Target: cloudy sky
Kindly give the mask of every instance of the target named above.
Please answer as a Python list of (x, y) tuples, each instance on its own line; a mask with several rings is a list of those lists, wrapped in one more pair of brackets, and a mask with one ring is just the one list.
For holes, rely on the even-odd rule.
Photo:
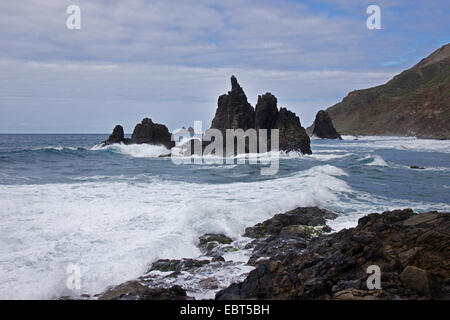
[[(255, 105), (259, 93), (271, 92), (277, 96), (279, 104), (296, 112), (304, 126), (310, 125), (317, 111), (337, 103), (350, 91), (384, 83), (400, 71), (410, 67), (450, 40), (450, 1), (379, 0), (375, 1), (353, 0), (284, 1), (210, 0), (166, 0), (162, 1), (140, 0), (40, 0), (0, 1), (0, 133), (108, 133), (115, 124), (123, 124), (127, 133), (145, 116), (165, 124), (172, 130), (200, 119), (209, 127), (216, 108), (218, 96), (230, 90), (229, 76), (235, 74), (246, 92), (251, 104)], [(368, 30), (366, 26), (366, 9), (372, 3), (381, 7), (381, 30)], [(66, 26), (66, 8), (73, 3), (81, 8), (81, 30), (69, 30)]]

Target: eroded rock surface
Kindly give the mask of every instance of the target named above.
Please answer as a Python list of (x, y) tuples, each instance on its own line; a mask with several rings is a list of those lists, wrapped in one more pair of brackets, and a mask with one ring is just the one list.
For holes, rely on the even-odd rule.
[[(419, 299), (423, 298), (450, 299), (450, 213), (433, 212), (418, 214), (409, 209), (381, 213), (374, 213), (360, 219), (356, 228), (346, 229), (339, 232), (314, 238), (303, 250), (287, 250), (272, 256), (258, 265), (243, 282), (234, 284), (216, 294), (216, 299), (403, 299)], [(367, 286), (367, 266), (376, 265), (381, 268), (381, 290), (369, 290)], [(279, 233), (277, 226), (272, 233)]]

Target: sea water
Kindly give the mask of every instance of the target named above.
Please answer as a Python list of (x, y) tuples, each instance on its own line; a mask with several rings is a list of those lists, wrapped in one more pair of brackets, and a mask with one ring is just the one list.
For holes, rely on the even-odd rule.
[[(245, 228), (285, 211), (301, 206), (317, 206), (337, 212), (340, 216), (328, 224), (335, 230), (356, 226), (359, 217), (369, 213), (401, 208), (411, 208), (419, 212), (431, 210), (450, 211), (450, 141), (392, 137), (344, 137), (343, 141), (313, 139), (311, 143), (313, 155), (307, 156), (296, 153), (280, 154), (279, 172), (275, 175), (266, 176), (260, 175), (260, 165), (235, 163), (207, 164), (194, 163), (178, 165), (166, 157), (157, 157), (168, 152), (164, 147), (145, 145), (112, 145), (104, 148), (97, 144), (108, 135), (0, 135), (0, 299), (50, 299), (74, 294), (67, 286), (67, 266), (79, 265), (81, 277), (81, 293), (96, 294), (108, 287), (137, 277), (144, 273), (152, 262), (161, 258), (194, 258), (200, 255), (197, 238), (204, 233), (223, 233), (239, 241)], [(425, 167), (415, 171), (409, 166)]]

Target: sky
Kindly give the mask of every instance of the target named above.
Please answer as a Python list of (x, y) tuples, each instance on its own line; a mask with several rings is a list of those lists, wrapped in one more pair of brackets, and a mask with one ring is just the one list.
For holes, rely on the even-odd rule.
[[(334, 0), (301, 1), (285, 0), (173, 0), (169, 1), (131, 0), (24, 0), (0, 2), (0, 133), (110, 133), (116, 124), (121, 124), (128, 134), (144, 116), (167, 125), (170, 130), (192, 125), (195, 120), (203, 120), (204, 130), (209, 127), (216, 110), (218, 96), (230, 90), (230, 76), (235, 74), (253, 107), (259, 95), (270, 92), (278, 98), (278, 107), (286, 107), (296, 113), (305, 128), (312, 123), (317, 112), (339, 102), (351, 91), (382, 84), (450, 41), (450, 2), (446, 0), (431, 1), (393, 0), (366, 1)], [(366, 25), (368, 5), (377, 4), (381, 10), (381, 30), (369, 30)], [(66, 9), (70, 5), (78, 5), (81, 10), (81, 29), (68, 30)]]

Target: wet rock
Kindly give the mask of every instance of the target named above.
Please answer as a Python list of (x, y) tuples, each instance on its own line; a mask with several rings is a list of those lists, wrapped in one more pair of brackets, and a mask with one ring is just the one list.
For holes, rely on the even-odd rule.
[(151, 268), (147, 272), (155, 271), (167, 272), (171, 271), (174, 272), (178, 272), (190, 270), (203, 267), (205, 265), (210, 263), (210, 260), (182, 259), (178, 260), (174, 259), (172, 260), (166, 259), (160, 259), (152, 264)]
[(331, 139), (343, 139), (340, 135), (336, 130), (333, 125), (332, 121), (329, 115), (326, 111), (322, 110), (320, 110), (316, 115), (316, 117), (313, 125), (314, 127), (313, 132), (312, 134), (320, 138)]
[(414, 165), (409, 167), (412, 169), (416, 169), (423, 170), (426, 168)]
[(216, 256), (210, 261), (213, 262), (225, 262), (225, 259), (221, 256)]
[[(266, 237), (270, 235), (278, 235), (284, 229), (284, 233), (295, 233), (300, 237), (304, 237), (306, 228), (299, 226), (324, 226), (326, 223), (326, 219), (333, 219), (338, 216), (333, 212), (315, 207), (300, 207), (287, 212), (275, 215), (274, 217), (252, 227), (246, 228), (244, 236), (254, 238)], [(330, 229), (326, 228), (324, 231)]]
[(103, 142), (103, 144), (108, 145), (125, 142), (124, 134), (124, 130), (122, 126), (120, 125), (116, 125), (112, 133), (107, 140)]
[(174, 148), (175, 143), (172, 139), (171, 134), (168, 129), (165, 125), (154, 123), (150, 118), (144, 118), (140, 124), (137, 124), (135, 128), (131, 138), (130, 143), (135, 144), (149, 144), (162, 145), (169, 149)]
[(231, 76), (231, 91), (219, 97), (218, 101), (218, 105), (215, 116), (212, 122), (211, 128), (220, 129), (224, 135), (226, 134), (226, 129), (241, 129), (245, 130), (255, 127), (255, 112), (253, 107), (248, 102), (244, 91), (238, 82), (235, 76)]
[(175, 285), (169, 288), (152, 288), (140, 283), (139, 281), (133, 280), (135, 281), (130, 281), (112, 288), (107, 289), (107, 290), (98, 296), (98, 300), (184, 300), (188, 299), (186, 292), (181, 286)]
[[(409, 209), (367, 215), (359, 220), (357, 227), (343, 230), (337, 233), (317, 237), (312, 239), (303, 250), (288, 250), (284, 252), (279, 249), (277, 254), (268, 252), (269, 257), (257, 265), (256, 269), (250, 272), (243, 282), (234, 284), (216, 294), (216, 299), (418, 299), (422, 298), (449, 299), (450, 269), (450, 213), (433, 212), (418, 214)], [(381, 271), (381, 290), (368, 290), (367, 285), (367, 266), (378, 265)], [(261, 232), (255, 232), (257, 236), (271, 232), (277, 234), (282, 229), (279, 225), (271, 230), (268, 223)]]
[(200, 286), (206, 289), (217, 289), (218, 287), (218, 282), (216, 278), (214, 277), (211, 277), (207, 278), (200, 280), (199, 285), (200, 283)]
[(199, 244), (198, 246), (204, 255), (209, 256), (219, 256), (226, 252), (232, 251), (233, 247), (228, 245), (232, 243), (232, 239), (222, 234), (206, 234), (199, 237)]

